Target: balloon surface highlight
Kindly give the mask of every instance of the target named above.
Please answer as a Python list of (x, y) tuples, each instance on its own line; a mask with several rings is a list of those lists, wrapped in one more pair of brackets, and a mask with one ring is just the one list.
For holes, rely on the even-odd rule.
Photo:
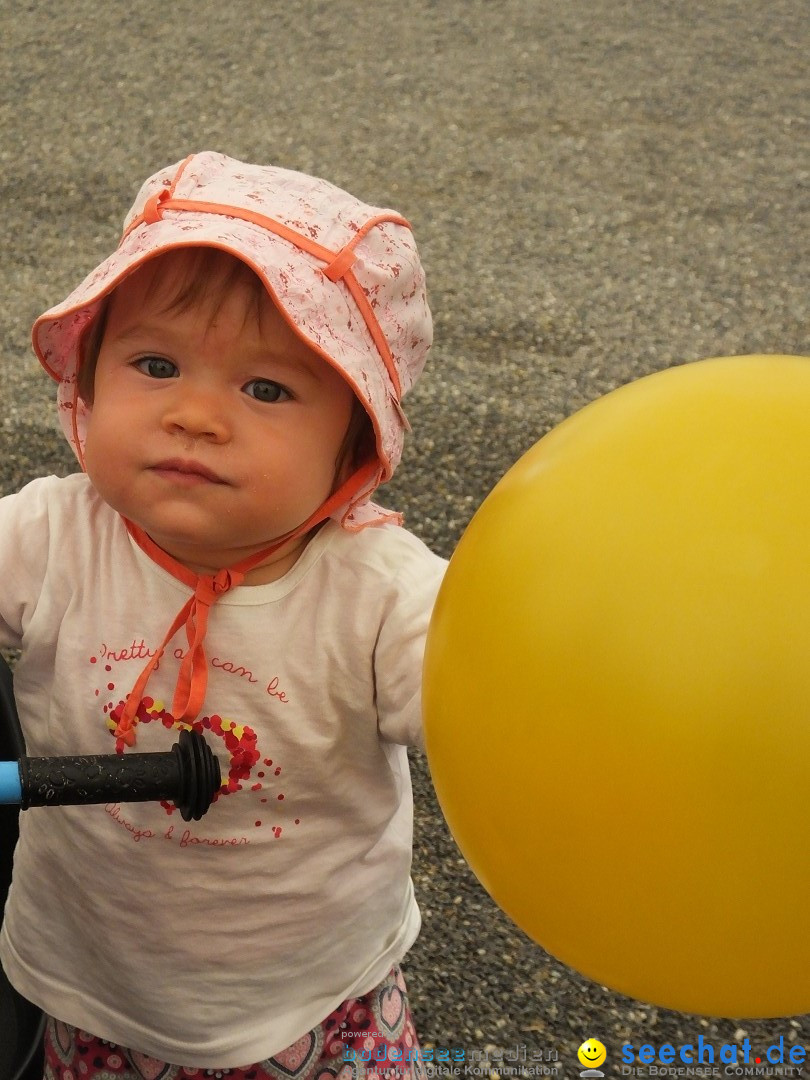
[(457, 844), (493, 900), (529, 935), (563, 962), (612, 989), (668, 1008), (717, 1016), (771, 1017), (810, 1012), (810, 782), (810, 357), (753, 356), (712, 359), (662, 371), (614, 391), (571, 417), (537, 443), (501, 480), (476, 513), (452, 558), (427, 637), (424, 680), (425, 744), (437, 796)]

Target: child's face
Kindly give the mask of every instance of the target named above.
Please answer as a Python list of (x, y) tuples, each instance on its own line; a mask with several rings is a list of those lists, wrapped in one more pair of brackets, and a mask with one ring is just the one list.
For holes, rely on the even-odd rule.
[[(305, 521), (345, 477), (336, 475), (336, 461), (351, 415), (354, 393), (341, 376), (297, 337), (265, 294), (259, 300), (248, 282), (241, 278), (218, 305), (205, 300), (185, 310), (170, 308), (182, 280), (183, 252), (154, 259), (115, 289), (99, 353), (84, 455), (87, 474), (106, 502), (146, 531), (158, 545), (195, 571), (212, 571), (248, 557)], [(272, 580), (292, 565), (306, 541), (301, 538), (278, 552), (267, 566), (247, 580)]]

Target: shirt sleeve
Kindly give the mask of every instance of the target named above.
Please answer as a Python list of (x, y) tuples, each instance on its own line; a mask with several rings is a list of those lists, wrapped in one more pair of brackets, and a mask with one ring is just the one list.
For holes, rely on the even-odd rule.
[(56, 478), (49, 477), (34, 480), (19, 492), (0, 498), (0, 610), (0, 648), (15, 649), (19, 647), (26, 629), (37, 606), (46, 572), (50, 542), (49, 498)]
[(426, 636), (435, 600), (448, 563), (422, 546), (422, 550), (416, 550), (400, 569), (378, 636), (374, 662), (379, 733), (383, 739), (397, 744), (424, 747), (421, 704), (422, 672)]

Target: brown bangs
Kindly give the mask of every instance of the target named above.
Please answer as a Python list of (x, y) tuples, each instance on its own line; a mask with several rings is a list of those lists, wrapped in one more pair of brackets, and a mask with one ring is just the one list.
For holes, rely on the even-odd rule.
[[(154, 275), (146, 292), (146, 298), (149, 302), (163, 298), (162, 313), (182, 313), (196, 307), (208, 308), (210, 322), (214, 321), (226, 299), (236, 285), (248, 285), (249, 301), (245, 311), (245, 321), (252, 316), (260, 323), (263, 303), (270, 299), (263, 283), (247, 264), (229, 253), (216, 248), (188, 246), (158, 255), (162, 272)], [(95, 371), (105, 331), (112, 292), (102, 300), (97, 314), (85, 330), (79, 345), (80, 359), (77, 383), (79, 395), (86, 404), (92, 405)]]

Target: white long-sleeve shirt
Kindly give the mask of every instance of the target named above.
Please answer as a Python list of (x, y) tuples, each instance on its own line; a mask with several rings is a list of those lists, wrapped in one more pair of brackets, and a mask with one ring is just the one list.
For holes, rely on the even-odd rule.
[[(421, 742), (420, 685), (425, 632), (445, 563), (405, 529), (387, 525), (350, 535), (329, 521), (282, 580), (233, 590), (213, 605), (205, 647), (209, 663), (208, 692), (200, 719), (226, 779), (246, 753), (258, 758), (236, 791), (221, 796), (201, 821), (189, 823), (155, 803), (29, 809), (23, 813), (12, 886), (0, 937), (0, 960), (19, 992), (59, 1019), (165, 1061), (206, 1068), (236, 1066), (265, 1059), (295, 1041), (345, 999), (373, 988), (414, 942), (420, 923), (411, 883), (412, 801), (406, 746)], [(118, 516), (97, 496), (85, 475), (38, 480), (0, 502), (0, 646), (23, 649), (15, 671), (15, 690), (29, 756), (114, 753), (108, 713), (123, 700), (191, 591), (137, 548)], [(166, 751), (178, 738), (168, 713), (185, 635), (181, 629), (150, 680), (133, 752)]]

